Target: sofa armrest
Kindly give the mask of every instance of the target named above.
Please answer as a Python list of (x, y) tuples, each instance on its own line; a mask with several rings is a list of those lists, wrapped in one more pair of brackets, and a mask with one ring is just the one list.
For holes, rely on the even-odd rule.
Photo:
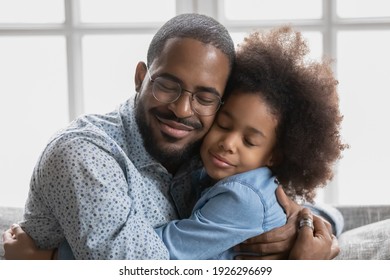
[(390, 219), (390, 205), (378, 205), (373, 206), (337, 206), (336, 208), (342, 213), (344, 220), (344, 232), (355, 228), (387, 219)]

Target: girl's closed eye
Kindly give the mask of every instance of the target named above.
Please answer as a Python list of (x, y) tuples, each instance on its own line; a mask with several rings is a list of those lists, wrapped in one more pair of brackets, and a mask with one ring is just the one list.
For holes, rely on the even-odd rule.
[(247, 138), (245, 137), (243, 141), (246, 146), (250, 147), (254, 147), (259, 146), (256, 142), (249, 138)]
[(223, 122), (218, 121), (215, 123), (217, 127), (223, 130), (228, 130), (230, 129), (229, 125)]
[(248, 138), (244, 138), (244, 144), (249, 147), (255, 146)]

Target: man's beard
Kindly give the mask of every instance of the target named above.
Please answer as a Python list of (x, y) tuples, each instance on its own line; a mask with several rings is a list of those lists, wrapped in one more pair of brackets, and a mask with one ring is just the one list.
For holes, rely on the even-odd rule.
[[(163, 149), (158, 146), (158, 142), (151, 131), (151, 129), (146, 122), (145, 112), (139, 103), (135, 108), (135, 118), (141, 135), (143, 139), (144, 146), (147, 152), (156, 160), (168, 169), (168, 167), (176, 167), (183, 164), (190, 159), (195, 155), (199, 153), (199, 151), (201, 144), (201, 139), (189, 144), (181, 149), (169, 148)], [(169, 141), (174, 142), (178, 140), (165, 136), (165, 138), (169, 143)]]

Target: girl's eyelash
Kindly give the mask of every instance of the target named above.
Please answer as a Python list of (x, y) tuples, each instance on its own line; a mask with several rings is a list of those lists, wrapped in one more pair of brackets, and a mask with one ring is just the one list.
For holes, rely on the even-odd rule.
[[(245, 138), (243, 140), (245, 145), (249, 146), (247, 147), (252, 147), (257, 146)], [(223, 130), (229, 130), (229, 127), (224, 126), (217, 122), (216, 123), (217, 127)]]
[(223, 126), (218, 123), (217, 122), (217, 126), (222, 129), (226, 130), (229, 128), (224, 126)]
[(252, 147), (257, 146), (246, 139), (244, 139), (244, 143), (248, 146)]

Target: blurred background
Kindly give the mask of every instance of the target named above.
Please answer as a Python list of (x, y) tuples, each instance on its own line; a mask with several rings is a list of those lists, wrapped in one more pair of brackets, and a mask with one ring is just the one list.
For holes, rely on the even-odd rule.
[(336, 205), (369, 205), (390, 204), (390, 184), (386, 176), (390, 166), (390, 134), (389, 130), (390, 110), (390, 11), (389, 0), (154, 0), (0, 0), (0, 206), (23, 207), (28, 193), (30, 178), (35, 165), (50, 136), (82, 113), (108, 113), (134, 94), (134, 72), (137, 61), (146, 61), (147, 47), (154, 33), (165, 21), (178, 14), (192, 12), (206, 14), (215, 18), (228, 28), (236, 44), (240, 43), (246, 34), (255, 29), (266, 29), (287, 23), (303, 33), (311, 49), (311, 59), (320, 59), (324, 55), (335, 59), (334, 70), (339, 81), (341, 108), (344, 118), (342, 132), (343, 138), (350, 146), (336, 167), (336, 175), (330, 185), (319, 193), (317, 200)]

